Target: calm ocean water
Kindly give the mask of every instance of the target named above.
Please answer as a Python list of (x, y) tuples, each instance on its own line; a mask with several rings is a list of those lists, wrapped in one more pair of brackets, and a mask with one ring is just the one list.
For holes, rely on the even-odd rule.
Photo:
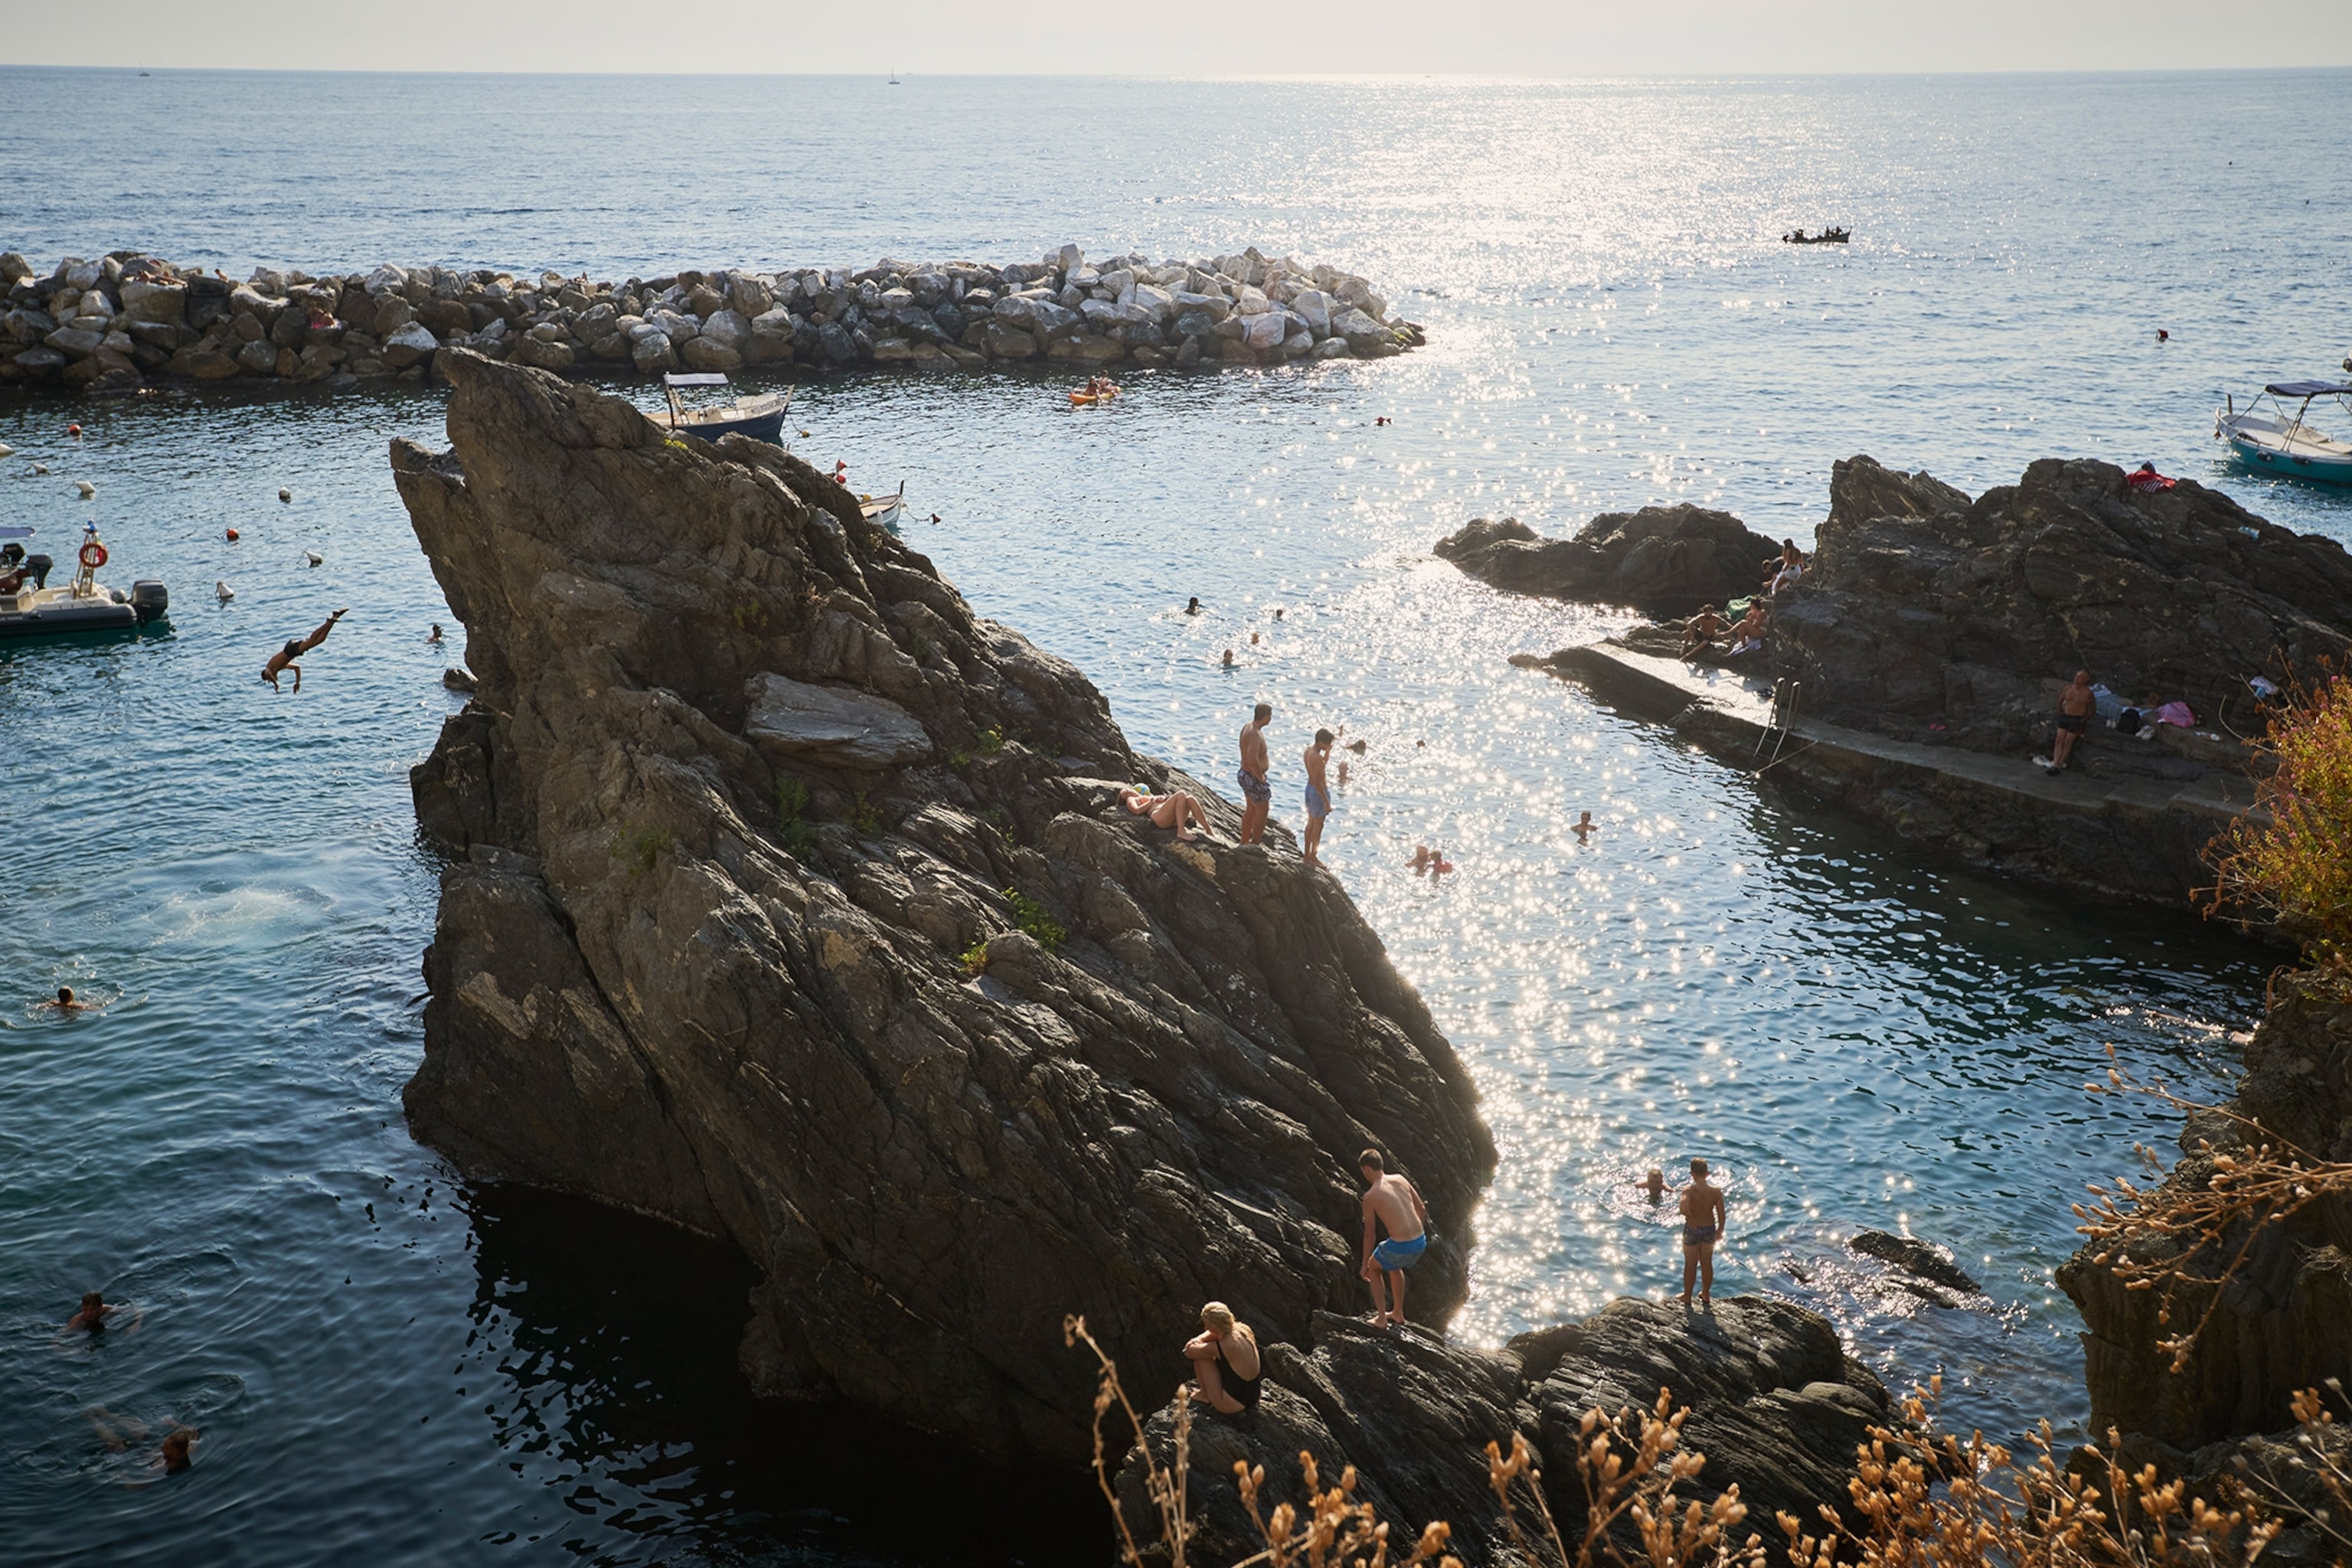
[[(1136, 742), (1215, 779), (1251, 700), (1276, 703), (1282, 810), (1318, 723), (1365, 738), (1326, 852), (1475, 1071), (1503, 1152), (1462, 1333), (1480, 1342), (1668, 1282), (1674, 1249), (1630, 1184), (1700, 1153), (1727, 1170), (1733, 1218), (1721, 1283), (1813, 1303), (1894, 1381), (1947, 1373), (1953, 1415), (2000, 1431), (2084, 1414), (2075, 1321), (2048, 1275), (2071, 1245), (2069, 1201), (2168, 1121), (2081, 1092), (2112, 1044), (2137, 1068), (2218, 1090), (2273, 960), (2179, 917), (2122, 916), (1934, 867), (1890, 839), (1735, 774), (1505, 658), (1608, 630), (1606, 615), (1496, 596), (1426, 554), (1466, 516), (1510, 511), (1557, 532), (1606, 509), (1687, 498), (1809, 538), (1832, 460), (1860, 450), (1980, 490), (2042, 455), (2093, 455), (2217, 482), (2275, 521), (2352, 541), (2352, 500), (2218, 467), (2209, 414), (2224, 391), (2334, 370), (2351, 344), (2343, 74), (1528, 83), (280, 77), (0, 70), (0, 241), (38, 262), (138, 246), (187, 263), (356, 268), (388, 259), (648, 275), (679, 266), (1030, 257), (1061, 242), (1186, 256), (1260, 243), (1365, 271), (1433, 337), (1405, 360), (1255, 375), (1137, 378), (1114, 409), (1072, 412), (1051, 384), (1018, 376), (809, 384), (795, 405), (804, 452), (911, 495), (910, 533), (976, 604), (1087, 668)], [(0, 784), (16, 847), (0, 894), (0, 1558), (9, 1563), (984, 1563), (1109, 1560), (1090, 1493), (1056, 1477), (979, 1474), (910, 1507), (947, 1455), (843, 1410), (757, 1405), (731, 1372), (745, 1278), (726, 1255), (551, 1200), (469, 1190), (404, 1134), (396, 1095), (421, 1051), (419, 963), (436, 901), (404, 778), (452, 708), (425, 626), (451, 622), (387, 479), (390, 438), (438, 439), (438, 395), (404, 389), (328, 400), (188, 395), (133, 405), (0, 398), (0, 517), (56, 541), (95, 515), (127, 571), (171, 584), (172, 630), (109, 647), (0, 648)], [(1945, 1242), (1990, 1289), (1991, 1311), (1904, 1309), (1839, 1261), (1841, 1237), (1872, 1225)], [(200, 1426), (196, 1468), (160, 1487), (92, 1429)], [(299, 699), (255, 684), (267, 651), (350, 604)], [(68, 1346), (57, 1327), (91, 1287), (144, 1308), (138, 1331)], [(1462, 872), (1434, 888), (1402, 867), (1415, 842), (1442, 843)], [(1784, 227), (1849, 224), (1851, 248), (1783, 247)], [(36, 1002), (65, 982), (105, 1006), (61, 1023)], [(1588, 806), (1604, 826), (1586, 847), (1564, 826)]]

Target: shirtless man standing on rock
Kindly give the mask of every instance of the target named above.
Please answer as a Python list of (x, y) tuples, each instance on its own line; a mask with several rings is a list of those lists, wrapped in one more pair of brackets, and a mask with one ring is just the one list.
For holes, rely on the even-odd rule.
[[(1378, 1150), (1367, 1149), (1360, 1155), (1360, 1172), (1368, 1185), (1362, 1203), (1363, 1228), (1363, 1260), (1360, 1272), (1369, 1284), (1374, 1310), (1372, 1323), (1403, 1325), (1408, 1269), (1422, 1258), (1427, 1245), (1425, 1206), (1415, 1186), (1404, 1175), (1386, 1173), (1384, 1159)], [(1376, 1243), (1376, 1224), (1386, 1228), (1389, 1238)]]
[(1244, 845), (1260, 842), (1271, 806), (1272, 792), (1267, 778), (1271, 763), (1263, 730), (1272, 718), (1272, 705), (1261, 701), (1255, 707), (1252, 721), (1241, 730), (1239, 739), (1240, 763), (1236, 776), (1245, 799), (1239, 842)]
[(1318, 851), (1326, 819), (1332, 807), (1326, 778), (1326, 768), (1335, 738), (1329, 730), (1317, 730), (1313, 743), (1303, 752), (1303, 763), (1307, 777), (1304, 795), (1308, 821), (1303, 840), (1303, 861), (1308, 866), (1318, 865)]
[(2089, 719), (2096, 705), (2088, 670), (2078, 670), (2073, 683), (2063, 690), (2058, 700), (2059, 710), (2051, 762), (2045, 771), (2053, 774), (2065, 771), (2074, 743), (2087, 727)]
[(1727, 1219), (1723, 1191), (1708, 1183), (1709, 1168), (1705, 1159), (1693, 1159), (1690, 1167), (1692, 1180), (1678, 1202), (1683, 1221), (1684, 1278), (1681, 1299), (1686, 1309), (1690, 1304), (1695, 1275), (1698, 1278), (1701, 1305), (1711, 1305), (1714, 1247), (1722, 1240)]

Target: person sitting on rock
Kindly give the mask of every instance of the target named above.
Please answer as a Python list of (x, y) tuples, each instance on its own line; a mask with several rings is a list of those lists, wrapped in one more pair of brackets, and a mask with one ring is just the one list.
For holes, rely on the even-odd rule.
[(1769, 616), (1763, 599), (1752, 599), (1743, 618), (1731, 628), (1730, 641), (1732, 645), (1726, 658), (1735, 658), (1761, 650)]
[(1187, 792), (1179, 791), (1164, 794), (1150, 794), (1132, 786), (1122, 786), (1119, 793), (1120, 803), (1130, 814), (1147, 816), (1155, 826), (1175, 829), (1179, 840), (1190, 842), (1202, 836), (1191, 830), (1192, 824), (1206, 831), (1210, 826), (1196, 799)]
[(1785, 542), (1778, 570), (1771, 577), (1766, 588), (1767, 593), (1775, 595), (1795, 585), (1801, 579), (1806, 565), (1804, 554), (1795, 546), (1792, 539)]
[(1714, 637), (1728, 628), (1729, 625), (1717, 614), (1713, 604), (1706, 604), (1700, 612), (1686, 622), (1680, 657), (1685, 662), (1693, 661), (1701, 654), (1711, 648)]
[(1256, 1408), (1262, 1391), (1263, 1365), (1253, 1329), (1236, 1320), (1229, 1306), (1220, 1301), (1210, 1301), (1201, 1310), (1202, 1333), (1185, 1343), (1184, 1353), (1192, 1363), (1194, 1386), (1190, 1396), (1227, 1415), (1234, 1415)]

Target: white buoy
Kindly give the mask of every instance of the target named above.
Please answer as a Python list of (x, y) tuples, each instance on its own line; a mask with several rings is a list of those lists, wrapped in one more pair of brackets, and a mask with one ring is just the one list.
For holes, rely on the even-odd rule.
[(305, 552), (309, 565), (315, 567), (323, 564), (323, 557), (320, 553), (314, 552)]
[(81, 499), (86, 500), (95, 498), (95, 485), (89, 481), (76, 480), (75, 484)]
[(0, 458), (5, 458), (13, 455), (14, 448), (4, 441), (0, 441)]
[(29, 473), (38, 475), (47, 475), (50, 473), (50, 469), (47, 465), (40, 463), (34, 463), (28, 470)]
[(217, 599), (224, 605), (234, 598), (234, 591), (223, 581), (216, 581), (215, 589)]

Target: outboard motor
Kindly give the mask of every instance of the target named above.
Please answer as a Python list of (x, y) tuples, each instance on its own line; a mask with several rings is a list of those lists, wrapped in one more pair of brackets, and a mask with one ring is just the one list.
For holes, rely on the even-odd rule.
[(47, 578), (54, 565), (52, 558), (45, 553), (33, 553), (26, 558), (26, 564), (32, 574), (36, 589), (46, 589)]
[(141, 625), (146, 625), (163, 617), (168, 612), (168, 592), (165, 584), (161, 580), (145, 579), (135, 581), (131, 591), (130, 601)]

